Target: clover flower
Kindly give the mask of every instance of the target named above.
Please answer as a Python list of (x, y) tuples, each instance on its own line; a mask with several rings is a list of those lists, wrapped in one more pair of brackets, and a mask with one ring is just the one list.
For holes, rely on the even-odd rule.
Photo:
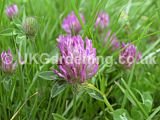
[[(82, 28), (80, 23), (74, 12), (72, 12), (65, 18), (64, 19), (62, 23), (62, 28), (69, 34), (78, 34)], [(85, 23), (85, 20), (83, 14), (80, 14), (80, 16), (82, 20), (83, 23)]]
[[(109, 46), (109, 48), (110, 46), (113, 51), (119, 48), (120, 46), (120, 44), (115, 34), (111, 35), (111, 31), (109, 30), (106, 35), (104, 42), (107, 43), (111, 44)], [(108, 43), (108, 41), (109, 41), (109, 42)]]
[(109, 24), (109, 15), (108, 14), (104, 12), (100, 12), (98, 15), (98, 16), (95, 23), (95, 28), (100, 28), (98, 29), (102, 30), (108, 26)]
[(129, 44), (122, 43), (122, 49), (123, 49), (120, 54), (119, 59), (121, 63), (122, 64), (126, 67), (128, 68), (132, 67), (132, 64), (133, 66), (135, 59), (137, 63), (141, 58), (141, 53), (137, 50), (136, 46), (132, 45), (134, 44), (128, 43)]
[(69, 35), (67, 36), (60, 35), (57, 40), (58, 42), (58, 48), (60, 49), (61, 57), (58, 62), (59, 71), (53, 69), (54, 73), (61, 77), (65, 79), (70, 83), (82, 83), (84, 82), (95, 75), (98, 69), (98, 61), (96, 57), (96, 50), (92, 45), (92, 41), (86, 37), (85, 42), (86, 40), (85, 44), (81, 36), (73, 36), (73, 37)]
[(8, 6), (6, 9), (6, 15), (7, 15), (9, 19), (11, 19), (18, 14), (18, 8), (16, 4), (15, 4)]
[(38, 24), (37, 20), (33, 17), (27, 17), (24, 22), (23, 21), (22, 27), (24, 31), (28, 37), (34, 37), (38, 31)]
[(13, 63), (13, 58), (12, 54), (10, 50), (6, 51), (8, 52), (5, 51), (1, 53), (1, 66), (3, 71), (8, 73), (12, 73), (16, 68), (17, 63), (15, 63), (17, 62)]

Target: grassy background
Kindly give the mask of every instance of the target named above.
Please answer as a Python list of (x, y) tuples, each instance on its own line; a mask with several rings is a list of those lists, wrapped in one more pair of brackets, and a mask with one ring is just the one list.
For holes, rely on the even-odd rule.
[[(158, 114), (160, 108), (160, 86), (160, 79), (159, 77), (160, 73), (159, 56), (156, 52), (156, 60), (157, 64), (153, 65), (142, 64), (136, 65), (130, 70), (126, 70), (117, 65), (110, 67), (105, 66), (104, 64), (100, 64), (99, 73), (89, 81), (91, 83), (104, 95), (113, 106), (115, 112), (110, 112), (106, 106), (103, 100), (98, 99), (99, 94), (93, 90), (90, 94), (95, 94), (91, 97), (85, 92), (77, 96), (74, 102), (71, 86), (69, 84), (66, 90), (62, 92), (55, 97), (51, 99), (51, 90), (56, 83), (55, 81), (46, 80), (38, 75), (44, 71), (49, 71), (52, 64), (45, 65), (41, 64), (30, 63), (18, 67), (16, 72), (14, 74), (10, 75), (0, 72), (0, 120), (7, 120), (11, 119), (20, 120), (50, 120), (54, 119), (59, 120), (67, 119), (98, 120), (132, 120), (160, 120), (160, 114)], [(51, 55), (55, 55), (59, 53), (56, 47), (56, 38), (61, 34), (66, 34), (61, 27), (62, 20), (70, 11), (81, 12), (85, 15), (86, 24), (83, 27), (83, 29), (80, 34), (85, 38), (87, 36), (92, 39), (94, 47), (97, 48), (97, 54), (105, 56), (110, 55), (114, 55), (114, 59), (116, 60), (120, 51), (112, 52), (107, 47), (102, 45), (104, 35), (100, 35), (95, 31), (93, 30), (96, 14), (100, 11), (106, 11), (110, 17), (110, 23), (108, 29), (104, 30), (104, 34), (110, 29), (115, 33), (120, 42), (133, 42), (142, 53), (143, 57), (147, 56), (151, 53), (159, 49), (160, 45), (159, 27), (160, 21), (160, 1), (156, 0), (0, 0), (0, 52), (11, 48), (15, 60), (17, 52), (16, 49), (20, 49), (22, 56), (25, 53), (47, 53)], [(25, 37), (21, 27), (22, 22), (26, 16), (35, 16), (39, 24), (39, 30), (34, 42)], [(16, 3), (19, 8), (19, 14), (18, 18), (11, 22), (5, 15), (5, 8), (12, 3)]]

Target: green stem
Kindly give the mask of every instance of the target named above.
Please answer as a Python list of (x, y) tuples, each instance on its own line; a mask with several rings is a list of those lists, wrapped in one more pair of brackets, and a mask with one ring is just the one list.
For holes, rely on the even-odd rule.
[(27, 102), (28, 101), (34, 96), (38, 94), (38, 92), (36, 92), (28, 98), (26, 98), (28, 99), (24, 101), (24, 102), (20, 107), (14, 114), (10, 120), (14, 120), (16, 116), (17, 116), (20, 111), (24, 106)]
[(47, 110), (44, 117), (44, 120), (47, 120), (47, 118), (51, 104), (51, 97), (50, 97), (48, 105)]
[(114, 109), (113, 108), (105, 96), (104, 94), (103, 97), (103, 98), (106, 105), (111, 112), (114, 112)]
[(91, 84), (87, 84), (88, 87), (93, 89), (97, 91), (97, 92), (103, 96), (104, 102), (110, 111), (113, 112), (114, 110), (112, 106), (107, 99), (104, 93), (103, 93), (93, 85)]
[(74, 95), (73, 100), (73, 115), (76, 116), (76, 93), (72, 94)]
[[(5, 5), (5, 0), (2, 0), (2, 4), (1, 2), (2, 6), (0, 13), (0, 18), (2, 18)], [(0, 26), (2, 22), (2, 19), (0, 19)]]
[(140, 109), (146, 118), (147, 116), (148, 118), (148, 115), (140, 103), (136, 97), (132, 92), (123, 79), (122, 80), (122, 81), (128, 92), (137, 105)]

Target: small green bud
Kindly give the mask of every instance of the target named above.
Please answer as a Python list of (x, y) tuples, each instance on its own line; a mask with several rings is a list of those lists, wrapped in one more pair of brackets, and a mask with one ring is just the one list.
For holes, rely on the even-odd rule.
[(23, 29), (27, 36), (28, 37), (34, 37), (38, 31), (38, 24), (37, 20), (33, 17), (27, 17), (23, 23), (22, 25)]

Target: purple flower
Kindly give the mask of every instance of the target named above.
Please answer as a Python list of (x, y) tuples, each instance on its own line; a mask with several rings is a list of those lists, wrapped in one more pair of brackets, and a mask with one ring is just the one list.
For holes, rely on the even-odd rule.
[(6, 15), (7, 15), (9, 19), (11, 19), (18, 14), (18, 8), (16, 4), (14, 4), (12, 5), (7, 7), (6, 10)]
[[(78, 34), (80, 32), (81, 28), (80, 22), (79, 21), (74, 12), (72, 12), (63, 20), (62, 27), (68, 34), (72, 34), (73, 33)], [(82, 18), (83, 23), (85, 23), (85, 20), (83, 15), (81, 14), (80, 13), (81, 20)]]
[(73, 37), (69, 35), (68, 36), (64, 36), (60, 35), (57, 40), (58, 42), (58, 48), (60, 49), (61, 57), (58, 62), (59, 71), (58, 71), (54, 69), (54, 73), (61, 77), (65, 79), (70, 83), (82, 83), (86, 81), (88, 79), (92, 77), (97, 73), (98, 67), (98, 61), (96, 57), (96, 49), (92, 47), (92, 41), (87, 38), (85, 39), (86, 43), (86, 45), (84, 42), (81, 36), (73, 36)]
[(10, 50), (7, 51), (9, 52), (5, 52), (5, 51), (1, 53), (1, 63), (2, 61), (1, 66), (3, 71), (6, 72), (10, 73), (14, 71), (16, 67), (16, 63), (13, 63), (13, 58), (12, 54)]
[(109, 43), (111, 45), (108, 47), (111, 47), (113, 51), (119, 48), (120, 44), (118, 40), (117, 39), (116, 35), (115, 34), (111, 35), (111, 31), (109, 30), (107, 33), (107, 34), (104, 41), (105, 43)]
[(129, 43), (128, 44), (122, 43), (122, 49), (123, 49), (119, 57), (120, 63), (125, 65), (125, 67), (129, 68), (134, 64), (134, 60), (136, 60), (137, 63), (141, 58), (141, 53), (137, 51), (137, 49), (133, 44)]
[(108, 26), (109, 22), (109, 15), (108, 14), (104, 12), (100, 12), (98, 15), (95, 25), (95, 28), (97, 28), (97, 27), (101, 29), (102, 30)]

